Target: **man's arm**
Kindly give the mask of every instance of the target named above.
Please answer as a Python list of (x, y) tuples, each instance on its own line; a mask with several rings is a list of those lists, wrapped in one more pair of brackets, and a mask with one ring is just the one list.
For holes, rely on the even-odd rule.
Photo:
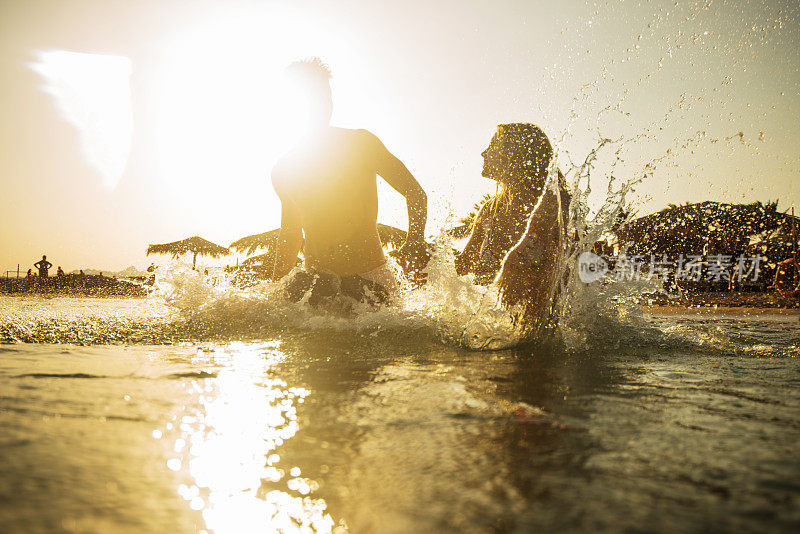
[(424, 238), (425, 227), (427, 219), (427, 196), (418, 182), (401, 161), (387, 150), (381, 141), (371, 133), (367, 132), (371, 154), (376, 164), (377, 173), (394, 189), (406, 199), (408, 215), (408, 231), (406, 241), (397, 252), (397, 256), (401, 261), (406, 262), (411, 270), (416, 271), (423, 268), (429, 258)]
[(299, 211), (291, 199), (287, 196), (279, 178), (273, 173), (273, 185), (281, 201), (281, 227), (278, 239), (272, 275), (273, 280), (279, 280), (291, 271), (296, 266), (297, 256), (302, 246), (302, 226)]

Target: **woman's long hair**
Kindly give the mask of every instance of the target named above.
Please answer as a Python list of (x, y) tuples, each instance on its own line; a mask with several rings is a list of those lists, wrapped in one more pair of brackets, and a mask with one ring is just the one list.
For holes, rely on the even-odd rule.
[(499, 203), (505, 205), (507, 210), (514, 203), (516, 198), (523, 192), (530, 193), (529, 197), (538, 199), (544, 188), (553, 154), (553, 148), (546, 134), (536, 125), (529, 123), (510, 123), (498, 125), (496, 134), (499, 145), (500, 166), (505, 170), (498, 180), (498, 190), (495, 200), (495, 211)]

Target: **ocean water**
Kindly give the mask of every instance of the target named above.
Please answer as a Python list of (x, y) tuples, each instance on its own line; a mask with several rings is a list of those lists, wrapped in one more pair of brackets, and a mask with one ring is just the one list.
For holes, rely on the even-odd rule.
[(450, 324), (435, 313), (417, 314), (412, 305), (395, 312), (365, 312), (356, 319), (286, 308), (280, 321), (267, 299), (226, 291), (223, 299), (195, 279), (192, 291), (147, 299), (0, 298), (0, 506), (2, 532), (336, 532), (381, 533), (442, 532), (796, 531), (800, 524), (800, 317), (794, 315), (723, 316), (649, 315), (620, 307), (611, 315), (564, 321), (566, 336), (547, 344), (478, 351), (441, 333)]

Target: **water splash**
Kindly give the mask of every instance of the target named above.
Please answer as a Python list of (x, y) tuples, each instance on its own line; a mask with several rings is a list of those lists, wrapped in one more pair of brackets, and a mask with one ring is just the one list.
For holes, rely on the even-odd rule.
[[(165, 270), (159, 277), (157, 284), (159, 294), (180, 312), (189, 332), (203, 336), (224, 335), (270, 336), (288, 331), (341, 331), (370, 335), (392, 331), (403, 332), (475, 350), (499, 350), (527, 343), (564, 342), (567, 348), (577, 350), (603, 339), (611, 345), (630, 335), (629, 329), (645, 332), (653, 331), (643, 319), (637, 299), (644, 288), (629, 284), (587, 285), (578, 279), (575, 267), (579, 255), (593, 246), (620, 218), (626, 207), (626, 196), (634, 186), (653, 172), (654, 164), (647, 164), (641, 173), (626, 181), (616, 180), (614, 173), (624, 142), (605, 138), (579, 163), (566, 171), (573, 198), (568, 210), (566, 235), (575, 237), (566, 246), (555, 269), (558, 283), (555, 293), (560, 295), (550, 317), (543, 318), (548, 328), (538, 331), (527, 330), (520, 320), (522, 308), (504, 309), (500, 303), (500, 293), (496, 284), (485, 286), (475, 285), (470, 276), (460, 277), (455, 274), (453, 237), (445, 230), (435, 239), (435, 251), (427, 268), (427, 283), (418, 289), (405, 282), (395, 304), (378, 308), (337, 306), (314, 309), (303, 302), (289, 303), (282, 297), (282, 282), (258, 282), (245, 288), (236, 287), (227, 277), (213, 283), (198, 273), (177, 265)], [(606, 183), (606, 198), (600, 209), (592, 212), (587, 205), (594, 183)], [(606, 175), (598, 176), (598, 161), (604, 157), (612, 158)], [(556, 171), (553, 167), (549, 184), (557, 188)]]
[[(348, 335), (417, 340), (422, 344), (434, 340), (475, 350), (498, 350), (530, 343), (555, 342), (574, 352), (594, 347), (647, 346), (679, 346), (710, 350), (738, 350), (736, 341), (717, 331), (703, 334), (684, 328), (657, 328), (641, 311), (642, 294), (656, 289), (651, 284), (612, 280), (588, 285), (579, 279), (576, 267), (579, 257), (631, 213), (627, 198), (637, 185), (650, 178), (659, 166), (668, 165), (679, 149), (691, 149), (706, 140), (702, 135), (684, 142), (645, 163), (634, 173), (628, 163), (623, 180), (616, 176), (625, 165), (625, 151), (650, 134), (613, 139), (600, 135), (594, 148), (580, 158), (562, 149), (555, 160), (568, 161), (564, 174), (571, 196), (564, 233), (571, 237), (556, 268), (559, 295), (543, 333), (527, 331), (519, 320), (523, 310), (502, 308), (497, 285), (476, 286), (470, 277), (457, 277), (454, 267), (454, 240), (446, 228), (435, 239), (435, 250), (427, 271), (427, 283), (418, 289), (405, 281), (394, 304), (377, 308), (338, 302), (322, 308), (287, 301), (283, 296), (283, 282), (255, 281), (245, 286), (224, 275), (207, 277), (176, 262), (159, 270), (153, 295), (131, 313), (90, 315), (78, 313), (13, 315), (0, 325), (0, 342), (100, 343), (173, 343), (186, 340), (233, 339), (260, 340), (289, 335)], [(602, 200), (596, 208), (589, 207), (599, 190)], [(568, 130), (558, 145), (564, 145)]]

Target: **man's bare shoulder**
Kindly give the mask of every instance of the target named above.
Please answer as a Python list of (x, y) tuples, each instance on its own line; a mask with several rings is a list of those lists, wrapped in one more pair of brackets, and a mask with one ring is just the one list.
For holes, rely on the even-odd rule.
[[(366, 129), (352, 129), (337, 127), (331, 127), (328, 135), (321, 139), (327, 139), (327, 142), (343, 142), (355, 145), (370, 146), (380, 142), (376, 136)], [(319, 149), (319, 144), (312, 142), (308, 143), (302, 142), (292, 148), (279, 158), (273, 167), (272, 173), (283, 173), (287, 172), (300, 160), (304, 160), (308, 158), (309, 153), (313, 153)]]
[(332, 129), (338, 138), (362, 148), (371, 148), (381, 143), (377, 136), (368, 130), (364, 129), (353, 129), (334, 127)]
[(288, 153), (278, 160), (273, 166), (270, 175), (273, 187), (279, 195), (286, 194), (293, 188), (292, 185), (296, 180), (299, 173), (298, 163), (303, 158), (298, 158), (296, 154)]
[(368, 130), (364, 129), (358, 129), (338, 127), (331, 127), (330, 129), (333, 133), (344, 136), (350, 136), (354, 138), (357, 137), (367, 135), (372, 135)]
[(288, 156), (283, 156), (273, 166), (270, 174), (272, 183), (276, 188), (281, 186), (286, 176), (289, 165)]

